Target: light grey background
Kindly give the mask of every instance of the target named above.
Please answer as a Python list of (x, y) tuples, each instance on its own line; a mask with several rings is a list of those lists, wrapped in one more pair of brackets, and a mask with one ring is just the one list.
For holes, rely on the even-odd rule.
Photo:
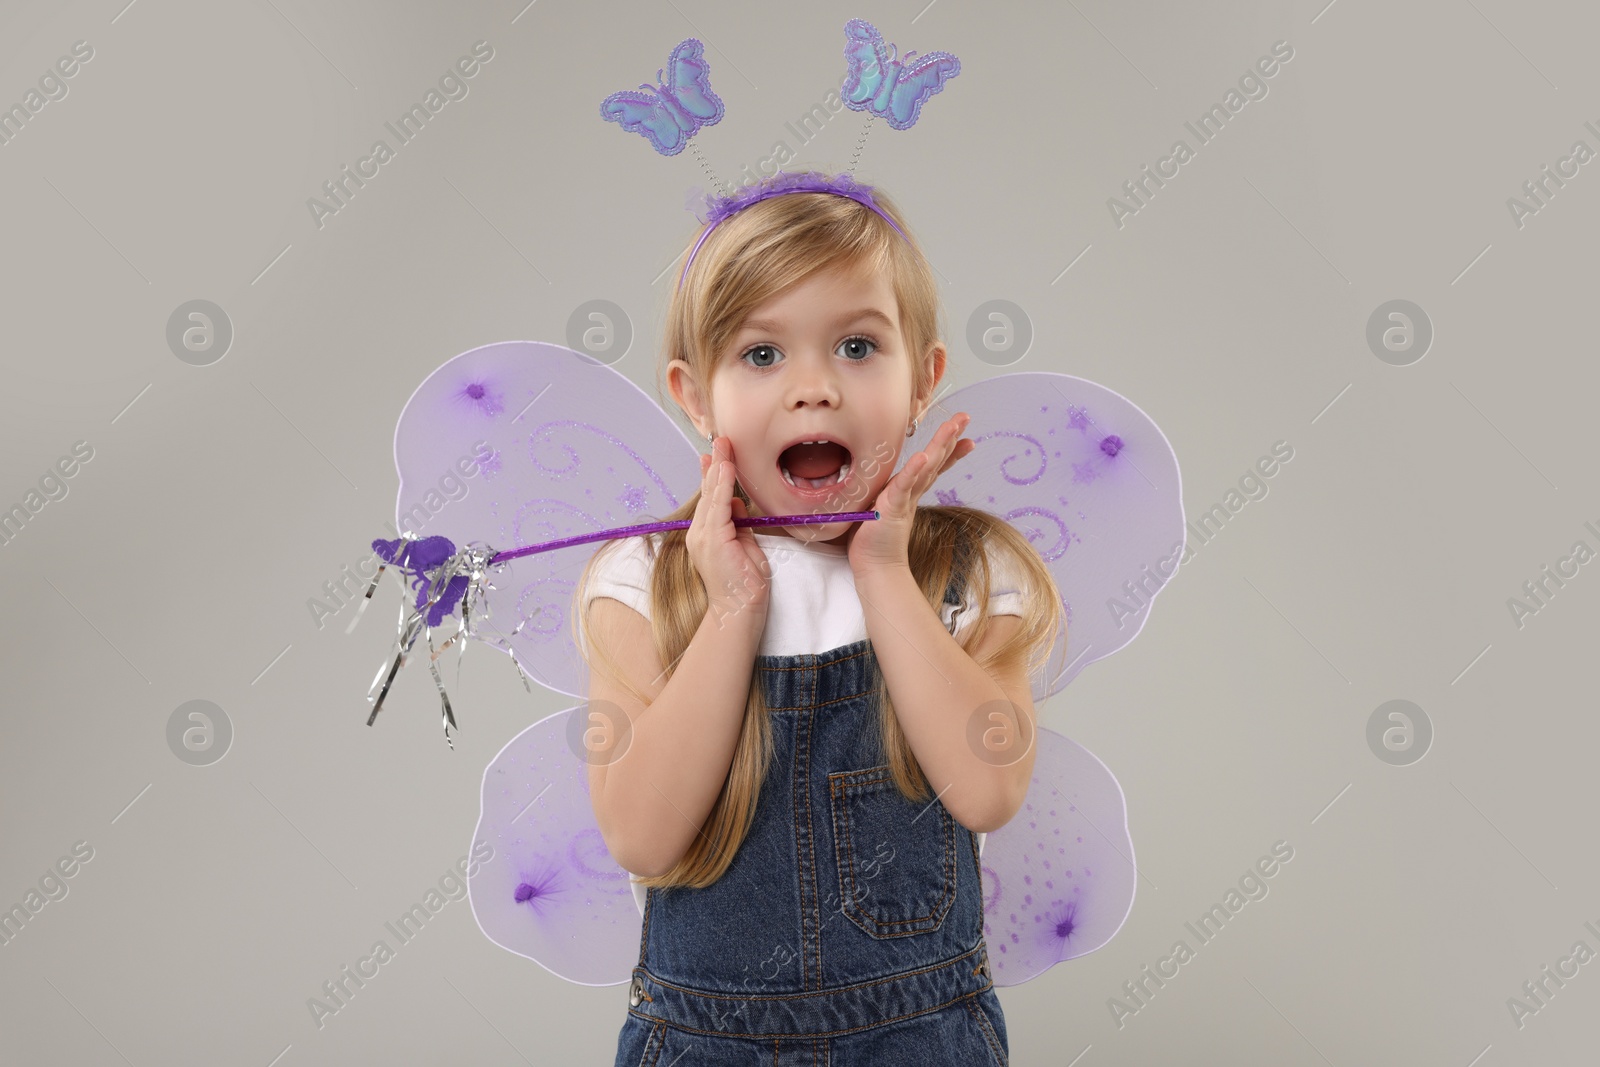
[[(862, 117), (843, 111), (804, 147), (787, 127), (840, 83), (844, 21), (866, 16), (903, 49), (955, 51), (964, 69), (904, 135), (876, 124), (857, 173), (896, 195), (940, 270), (955, 386), (998, 372), (965, 346), (967, 317), (987, 299), (1013, 300), (1032, 320), (1033, 348), (1012, 369), (1069, 372), (1113, 387), (1151, 413), (1178, 451), (1190, 518), (1212, 508), (1281, 440), (1294, 456), (1180, 571), (1139, 639), (1042, 706), (1043, 720), (1104, 758), (1125, 787), (1141, 876), (1132, 916), (1110, 945), (1002, 994), (1015, 1064), (1574, 1064), (1594, 1058), (1600, 963), (1590, 962), (1519, 1028), (1507, 1001), (1600, 927), (1594, 657), (1600, 563), (1589, 563), (1519, 628), (1507, 601), (1600, 524), (1594, 445), (1594, 257), (1600, 164), (1592, 161), (1519, 228), (1506, 203), (1600, 124), (1593, 5), (1474, 0), (1308, 3), (839, 4), (418, 2), (10, 2), (0, 19), (0, 104), (11, 105), (81, 39), (95, 55), (0, 153), (5, 364), (0, 505), (9, 509), (80, 439), (95, 455), (0, 553), (3, 580), (0, 905), (10, 908), (79, 840), (95, 854), (0, 955), (0, 1062), (81, 1064), (610, 1063), (626, 988), (578, 988), (491, 943), (456, 901), (319, 1030), (305, 1004), (468, 850), (483, 767), (511, 735), (571, 701), (523, 686), (499, 656), (470, 655), (458, 687), (458, 750), (445, 749), (426, 672), (410, 667), (374, 729), (362, 697), (393, 639), (394, 585), (349, 637), (347, 610), (319, 630), (307, 605), (393, 516), (392, 426), (413, 388), (446, 358), (493, 340), (564, 340), (573, 308), (603, 298), (627, 310), (637, 338), (618, 368), (647, 389), (674, 257), (693, 227), (683, 196), (704, 179), (690, 153), (667, 159), (597, 116), (602, 97), (652, 78), (678, 40), (701, 36), (728, 116), (695, 142), (727, 178), (785, 141), (803, 165), (846, 166)], [(305, 205), (481, 39), (495, 50), (468, 88), (320, 229)], [(1106, 205), (1281, 39), (1295, 54), (1222, 132), (1119, 229)], [(1295, 854), (1218, 936), (1119, 1028), (1108, 1002), (1159, 958), (1279, 839)], [(1393, 298), (1420, 304), (1436, 331), (1425, 359), (1392, 367), (1366, 345), (1368, 315)], [(1435, 730), (1426, 759), (1397, 768), (1368, 749), (1367, 720), (1389, 699), (1415, 701)], [(168, 316), (194, 298), (216, 302), (236, 332), (220, 362), (192, 367), (167, 347)], [(225, 759), (194, 768), (168, 750), (168, 718), (196, 698), (219, 704), (235, 730)]]

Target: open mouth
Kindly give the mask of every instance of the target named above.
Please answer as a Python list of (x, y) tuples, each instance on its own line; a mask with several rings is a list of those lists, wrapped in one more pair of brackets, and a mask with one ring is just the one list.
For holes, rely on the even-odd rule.
[(851, 472), (851, 454), (848, 448), (836, 442), (823, 439), (815, 441), (797, 443), (785, 449), (778, 457), (778, 465), (784, 480), (801, 495), (817, 494), (844, 483)]

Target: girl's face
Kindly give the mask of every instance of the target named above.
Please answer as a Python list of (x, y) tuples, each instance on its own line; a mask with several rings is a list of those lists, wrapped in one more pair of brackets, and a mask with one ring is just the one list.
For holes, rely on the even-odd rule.
[[(854, 269), (822, 271), (754, 309), (726, 349), (717, 354), (708, 397), (690, 380), (688, 363), (675, 359), (668, 367), (669, 388), (702, 432), (728, 437), (739, 483), (761, 515), (819, 514), (870, 509), (895, 469), (912, 417), (921, 413), (927, 396), (912, 396), (912, 360), (899, 329), (897, 301), (887, 278)], [(799, 539), (846, 542), (856, 524), (843, 522), (762, 529)], [(933, 361), (928, 392), (944, 371), (944, 346), (935, 344), (926, 357)], [(845, 450), (834, 448), (789, 449), (795, 441), (831, 440)], [(813, 489), (802, 477), (807, 472), (832, 483)], [(842, 458), (847, 464), (837, 476), (827, 477)]]

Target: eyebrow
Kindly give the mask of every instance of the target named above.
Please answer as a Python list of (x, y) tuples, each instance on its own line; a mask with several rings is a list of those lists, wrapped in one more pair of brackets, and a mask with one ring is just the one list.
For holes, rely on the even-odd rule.
[[(832, 325), (836, 328), (852, 323), (870, 319), (875, 321), (887, 328), (894, 328), (895, 324), (885, 313), (876, 308), (865, 308), (845, 313), (837, 318)], [(741, 327), (738, 334), (751, 332), (772, 333), (781, 333), (784, 328), (784, 323), (769, 319), (747, 319)]]

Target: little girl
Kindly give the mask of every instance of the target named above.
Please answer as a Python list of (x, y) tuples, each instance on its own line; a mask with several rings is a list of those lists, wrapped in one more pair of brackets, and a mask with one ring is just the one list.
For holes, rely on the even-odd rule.
[[(609, 542), (588, 564), (578, 599), (581, 643), (590, 666), (590, 710), (616, 719), (588, 736), (591, 801), (608, 850), (634, 877), (644, 928), (616, 1065), (1005, 1065), (1006, 1025), (988, 971), (979, 858), (982, 833), (1003, 826), (1021, 806), (1034, 762), (1030, 671), (1051, 649), (1061, 620), (1059, 598), (1042, 559), (1008, 522), (968, 506), (917, 507), (938, 476), (974, 448), (959, 412), (896, 474), (895, 467), (946, 368), (933, 272), (891, 201), (796, 189), (753, 202), (703, 231), (667, 314), (663, 362), (673, 400), (711, 444), (698, 493), (667, 519), (692, 519), (688, 529)], [(872, 510), (876, 521), (735, 528), (735, 517)]]

